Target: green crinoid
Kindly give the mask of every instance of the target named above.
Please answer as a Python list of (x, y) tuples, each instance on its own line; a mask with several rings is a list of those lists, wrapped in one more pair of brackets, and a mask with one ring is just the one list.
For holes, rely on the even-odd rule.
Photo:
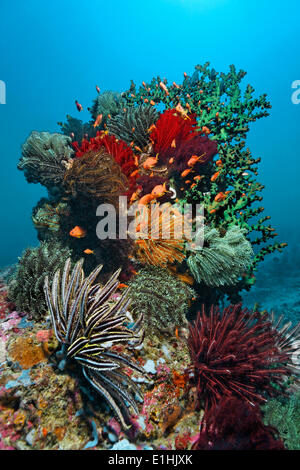
[(192, 254), (187, 258), (187, 263), (192, 274), (198, 283), (203, 283), (211, 287), (229, 286), (237, 283), (243, 272), (249, 268), (253, 257), (253, 251), (250, 243), (245, 237), (245, 231), (236, 226), (232, 226), (227, 230), (226, 234), (222, 237), (217, 229), (206, 227), (204, 229), (204, 246)]
[(43, 290), (44, 280), (46, 275), (52, 275), (57, 269), (63, 265), (66, 259), (70, 256), (71, 252), (56, 241), (42, 242), (39, 247), (31, 248), (27, 248), (24, 252), (18, 263), (16, 272), (9, 285), (8, 297), (15, 303), (18, 311), (27, 313), (33, 319), (39, 321), (46, 317), (47, 311), (47, 307)]
[(72, 148), (69, 144), (71, 143), (71, 138), (58, 133), (40, 132), (33, 131), (25, 142), (22, 147), (22, 156), (18, 164), (18, 168), (24, 172), (26, 178), (29, 183), (40, 183), (45, 186), (49, 187), (61, 184), (63, 180), (66, 168), (70, 162), (74, 152)]
[(177, 326), (183, 326), (187, 323), (186, 317), (191, 299), (195, 296), (194, 290), (167, 270), (163, 268), (149, 266), (142, 269), (137, 274), (129, 283), (131, 290), (131, 307), (144, 316), (145, 329), (149, 331), (159, 331)]

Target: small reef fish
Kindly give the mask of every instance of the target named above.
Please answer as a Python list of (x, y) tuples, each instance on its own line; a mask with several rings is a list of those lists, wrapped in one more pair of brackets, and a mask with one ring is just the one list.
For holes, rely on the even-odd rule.
[(143, 189), (139, 188), (132, 194), (130, 201), (130, 204), (137, 200), (138, 199), (140, 194), (142, 190)]
[(87, 231), (79, 226), (76, 226), (69, 232), (70, 236), (71, 236), (75, 238), (84, 238), (86, 235)]
[(202, 157), (206, 156), (204, 155), (206, 154), (203, 154), (199, 156), (195, 155), (192, 155), (192, 156), (187, 163), (188, 166), (190, 167), (194, 166), (197, 162), (201, 161)]
[(94, 128), (98, 127), (100, 124), (102, 120), (103, 116), (103, 114), (99, 114), (96, 119), (93, 125)]
[(96, 90), (99, 95), (100, 93), (100, 89), (98, 85), (96, 85)]
[(165, 183), (155, 186), (151, 192), (152, 195), (156, 198), (162, 197), (168, 190), (166, 187), (166, 181)]
[(168, 95), (169, 95), (169, 92), (166, 86), (163, 82), (159, 82), (161, 83), (159, 85), (162, 90)]
[(212, 183), (213, 182), (219, 177), (220, 171), (216, 172), (211, 178)]
[(158, 160), (158, 155), (157, 153), (156, 157), (148, 157), (143, 164), (143, 168), (147, 170), (151, 170), (156, 164)]
[(184, 109), (180, 103), (178, 103), (178, 104), (175, 109), (176, 109), (176, 110), (180, 115), (183, 119), (190, 119), (188, 115), (188, 112)]
[(81, 104), (76, 100), (75, 99), (75, 103), (77, 108), (79, 112), (83, 110), (83, 108)]
[(139, 200), (138, 205), (146, 205), (155, 199), (155, 198), (156, 197), (151, 194), (147, 194), (145, 195)]
[(94, 251), (89, 249), (87, 249), (83, 251), (85, 252), (83, 253), (88, 254), (94, 254)]
[(118, 288), (122, 289), (123, 288), (128, 288), (128, 285), (127, 285), (123, 283), (119, 283)]
[(224, 192), (219, 192), (221, 193), (218, 193), (214, 199), (216, 202), (220, 202), (226, 199), (226, 194), (222, 193)]
[(193, 170), (190, 168), (185, 170), (181, 173), (182, 178), (184, 178)]
[(169, 191), (166, 187), (166, 183), (164, 183), (154, 187), (150, 194), (147, 194), (142, 197), (139, 201), (138, 204), (141, 205), (146, 205), (156, 199), (161, 197), (166, 193)]

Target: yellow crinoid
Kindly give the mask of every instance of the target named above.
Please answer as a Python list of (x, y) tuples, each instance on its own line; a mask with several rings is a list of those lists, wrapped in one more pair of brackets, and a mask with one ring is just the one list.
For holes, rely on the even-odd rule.
[(177, 261), (181, 263), (185, 257), (185, 243), (190, 240), (191, 227), (190, 223), (179, 210), (176, 206), (169, 203), (160, 204), (156, 203), (152, 203), (148, 205), (137, 205), (135, 214), (135, 218), (132, 228), (129, 232), (130, 236), (135, 239), (135, 252), (138, 259), (141, 263), (164, 267)]

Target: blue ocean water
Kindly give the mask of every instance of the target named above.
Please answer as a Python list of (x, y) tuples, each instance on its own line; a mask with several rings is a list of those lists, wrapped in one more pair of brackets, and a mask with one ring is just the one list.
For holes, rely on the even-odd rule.
[(172, 80), (180, 80), (183, 72), (192, 73), (194, 65), (209, 61), (217, 71), (227, 71), (230, 64), (247, 71), (245, 82), (254, 86), (258, 95), (266, 92), (273, 106), (270, 117), (254, 123), (249, 134), (248, 142), (254, 156), (262, 158), (259, 179), (265, 184), (264, 205), (282, 241), (297, 243), (300, 223), (299, 210), (300, 187), (299, 183), (300, 105), (292, 104), (292, 82), (300, 79), (299, 62), (299, 2), (295, 0), (284, 2), (277, 0), (155, 0), (143, 2), (133, 0), (108, 2), (99, 0), (93, 0), (83, 3), (79, 0), (43, 2), (39, 0), (15, 1), (1, 0), (0, 58), (0, 79), (6, 83), (6, 105), (0, 105), (1, 169), (1, 201), (0, 266), (13, 263), (27, 245), (37, 245), (36, 234), (30, 218), (32, 208), (45, 191), (40, 185), (28, 185), (22, 173), (16, 169), (21, 145), (32, 130), (58, 131), (57, 121), (63, 121), (68, 113), (77, 117), (74, 102), (77, 98), (86, 110), (79, 117), (88, 120), (89, 116), (86, 108), (95, 96), (95, 84), (103, 90), (123, 91), (128, 88), (131, 78), (137, 83), (149, 80), (158, 74)]

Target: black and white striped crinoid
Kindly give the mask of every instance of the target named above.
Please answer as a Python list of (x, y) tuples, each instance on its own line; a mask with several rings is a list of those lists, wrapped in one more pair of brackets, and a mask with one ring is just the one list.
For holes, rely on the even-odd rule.
[(47, 304), (50, 311), (55, 335), (62, 346), (57, 355), (60, 359), (59, 368), (63, 369), (69, 360), (76, 360), (82, 367), (83, 375), (94, 388), (105, 397), (117, 415), (123, 426), (127, 429), (131, 411), (138, 412), (135, 396), (141, 399), (137, 386), (123, 369), (128, 367), (141, 373), (145, 373), (129, 356), (114, 351), (113, 347), (116, 343), (125, 342), (128, 348), (135, 348), (143, 342), (143, 333), (141, 329), (142, 317), (138, 319), (130, 329), (124, 324), (128, 321), (126, 314), (130, 302), (129, 295), (129, 289), (117, 300), (112, 300), (111, 295), (117, 290), (119, 283), (118, 277), (120, 270), (115, 273), (104, 286), (94, 282), (102, 268), (101, 264), (85, 278), (82, 266), (83, 260), (78, 261), (71, 270), (71, 259), (67, 259), (63, 271), (57, 270), (53, 278), (51, 290), (48, 277), (46, 277), (44, 287)]

